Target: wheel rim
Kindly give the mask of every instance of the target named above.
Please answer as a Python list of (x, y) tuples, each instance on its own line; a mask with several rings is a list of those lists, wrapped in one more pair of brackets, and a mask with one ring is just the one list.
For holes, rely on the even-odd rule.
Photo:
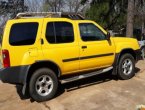
[(43, 96), (47, 96), (48, 95), (52, 92), (53, 86), (53, 81), (51, 77), (47, 75), (42, 75), (44, 76), (40, 76), (37, 80), (35, 85), (36, 91), (39, 95)]
[(133, 64), (131, 60), (129, 59), (125, 59), (122, 65), (122, 70), (125, 75), (130, 75), (132, 72), (133, 68)]

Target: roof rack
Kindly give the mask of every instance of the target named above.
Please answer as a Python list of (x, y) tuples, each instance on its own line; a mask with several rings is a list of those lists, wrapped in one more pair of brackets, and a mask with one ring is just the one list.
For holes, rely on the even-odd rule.
[(42, 17), (47, 18), (53, 18), (51, 17), (58, 18), (67, 18), (75, 20), (84, 20), (84, 17), (79, 13), (64, 12), (25, 12), (23, 13), (19, 13), (16, 15), (16, 19), (23, 18), (31, 18), (31, 17), (35, 18), (33, 17), (38, 18)]

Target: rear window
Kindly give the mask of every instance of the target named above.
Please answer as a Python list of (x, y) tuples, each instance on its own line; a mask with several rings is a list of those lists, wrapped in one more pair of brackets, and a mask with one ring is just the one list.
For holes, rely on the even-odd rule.
[(12, 25), (9, 38), (9, 43), (14, 46), (21, 45), (30, 45), (34, 44), (36, 38), (38, 27), (38, 23), (34, 23), (34, 22), (32, 23), (17, 23)]

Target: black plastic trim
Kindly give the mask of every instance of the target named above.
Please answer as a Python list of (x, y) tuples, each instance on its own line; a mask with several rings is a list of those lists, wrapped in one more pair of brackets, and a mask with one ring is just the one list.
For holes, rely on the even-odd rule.
[(0, 80), (3, 80), (1, 81), (5, 83), (18, 84), (25, 84), (29, 68), (29, 65), (24, 65), (26, 66), (18, 66), (5, 68), (1, 68), (0, 71)]
[[(113, 66), (113, 70), (112, 74), (115, 75), (117, 74), (118, 63), (119, 61), (120, 55), (123, 50), (119, 53), (116, 53), (115, 56), (114, 62), (112, 66)], [(135, 50), (134, 50), (136, 58), (135, 57), (136, 64), (139, 60), (143, 59), (141, 57), (141, 50), (139, 49)], [(126, 50), (125, 48), (124, 50)]]
[(79, 60), (79, 56), (78, 58), (76, 58), (64, 59), (63, 62), (67, 62), (72, 61)]
[(108, 54), (103, 54), (90, 56), (80, 57), (80, 60), (92, 58), (100, 57), (111, 56), (115, 54), (113, 53), (106, 53)]
[(139, 50), (135, 50), (136, 58), (136, 62), (138, 62), (138, 61), (143, 59), (141, 55), (142, 55), (141, 49), (137, 49)]
[[(58, 64), (53, 61), (49, 60), (35, 60), (37, 61), (33, 64), (39, 63), (48, 62), (50, 62), (57, 66), (59, 71), (58, 76), (59, 78), (61, 76), (61, 72), (62, 73), (60, 68)], [(31, 64), (31, 66), (32, 66), (32, 65)]]
[(68, 62), (77, 60), (81, 60), (93, 58), (102, 57), (114, 55), (114, 53), (109, 53), (105, 54), (102, 54), (89, 56), (81, 57), (79, 59), (79, 57), (67, 59), (64, 59), (63, 62)]

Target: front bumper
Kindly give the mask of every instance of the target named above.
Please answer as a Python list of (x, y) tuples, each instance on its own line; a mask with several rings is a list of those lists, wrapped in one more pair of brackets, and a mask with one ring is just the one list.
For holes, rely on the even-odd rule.
[(0, 70), (0, 80), (5, 83), (18, 84), (24, 84), (26, 81), (28, 70), (29, 66), (16, 66), (16, 67), (2, 68)]
[(137, 61), (144, 59), (142, 57), (142, 53), (140, 49), (136, 50), (135, 49), (136, 58), (136, 62), (139, 62)]

